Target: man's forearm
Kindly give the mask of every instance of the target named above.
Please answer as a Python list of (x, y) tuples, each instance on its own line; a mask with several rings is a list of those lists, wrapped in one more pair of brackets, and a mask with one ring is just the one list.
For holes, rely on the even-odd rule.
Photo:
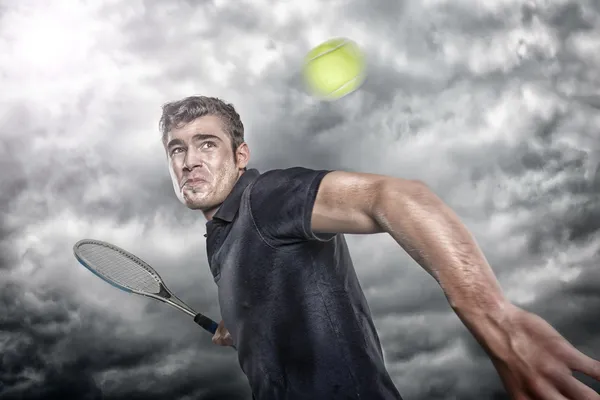
[(423, 184), (415, 182), (407, 188), (406, 183), (401, 187), (391, 184), (382, 192), (376, 217), (380, 225), (430, 274), (436, 279), (442, 288), (451, 306), (469, 329), (478, 336), (480, 335), (478, 324), (499, 322), (508, 303), (491, 268), (474, 239), (457, 215)]

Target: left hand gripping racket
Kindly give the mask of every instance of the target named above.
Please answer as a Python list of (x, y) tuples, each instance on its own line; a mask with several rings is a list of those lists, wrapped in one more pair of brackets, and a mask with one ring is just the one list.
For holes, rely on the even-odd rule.
[(200, 313), (196, 313), (193, 309), (179, 299), (167, 288), (159, 274), (144, 261), (132, 254), (114, 245), (98, 240), (84, 239), (76, 243), (73, 248), (74, 254), (77, 260), (94, 274), (117, 288), (127, 292), (149, 297), (168, 304), (187, 314), (192, 317), (196, 323), (209, 332), (214, 334), (218, 326), (216, 322)]

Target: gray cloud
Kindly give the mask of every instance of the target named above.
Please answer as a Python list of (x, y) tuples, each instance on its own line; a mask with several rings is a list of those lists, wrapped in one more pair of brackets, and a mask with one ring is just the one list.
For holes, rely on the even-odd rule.
[[(216, 95), (234, 103), (243, 118), (252, 154), (252, 166), (263, 170), (297, 165), (387, 174), (424, 180), (457, 211), (475, 235), (512, 301), (546, 318), (578, 348), (599, 359), (597, 311), (600, 286), (597, 264), (600, 254), (600, 154), (598, 100), (600, 85), (600, 7), (596, 1), (476, 1), (437, 3), (352, 0), (335, 4), (255, 2), (241, 6), (232, 2), (197, 2), (73, 3), (67, 13), (60, 5), (27, 7), (4, 3), (0, 7), (0, 84), (0, 306), (0, 399), (76, 398), (85, 399), (246, 399), (250, 390), (232, 351), (211, 345), (210, 337), (184, 316), (169, 307), (122, 294), (80, 269), (71, 255), (71, 245), (83, 236), (109, 240), (135, 253), (156, 267), (171, 289), (197, 309), (219, 319), (216, 289), (206, 263), (203, 218), (177, 202), (169, 179), (157, 125), (162, 103), (192, 94)], [(389, 370), (405, 399), (507, 399), (489, 359), (449, 308), (439, 286), (385, 235), (348, 238), (356, 268), (380, 333)], [(335, 103), (319, 103), (305, 94), (300, 72), (303, 54), (312, 46), (332, 36), (348, 36), (360, 43), (368, 55), (369, 75), (361, 90)]]

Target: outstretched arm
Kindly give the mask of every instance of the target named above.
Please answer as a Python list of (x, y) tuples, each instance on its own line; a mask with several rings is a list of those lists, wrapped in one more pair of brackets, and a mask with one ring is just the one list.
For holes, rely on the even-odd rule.
[(368, 174), (361, 174), (336, 171), (325, 176), (319, 189), (313, 210), (312, 228), (315, 233), (354, 233), (363, 234), (388, 232), (407, 253), (438, 281), (452, 306), (466, 322), (481, 317), (494, 318), (505, 306), (506, 302), (499, 285), (489, 265), (472, 236), (455, 213), (421, 182)]
[(507, 301), (491, 268), (471, 234), (455, 213), (421, 182), (376, 175), (335, 171), (326, 175), (321, 182), (312, 213), (311, 228), (315, 233), (346, 233), (365, 234), (386, 232), (439, 283), (453, 309), (490, 356), (508, 391), (516, 399), (600, 399), (599, 395), (570, 375), (573, 370), (580, 371), (600, 380), (600, 363), (579, 352), (542, 319), (511, 304)]

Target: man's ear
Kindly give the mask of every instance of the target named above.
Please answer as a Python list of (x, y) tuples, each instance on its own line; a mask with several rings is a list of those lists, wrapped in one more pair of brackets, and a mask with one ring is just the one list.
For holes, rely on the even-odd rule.
[(236, 157), (236, 161), (237, 167), (238, 169), (242, 169), (246, 168), (247, 164), (249, 163), (250, 155), (250, 151), (248, 145), (244, 142), (237, 148), (235, 153)]

